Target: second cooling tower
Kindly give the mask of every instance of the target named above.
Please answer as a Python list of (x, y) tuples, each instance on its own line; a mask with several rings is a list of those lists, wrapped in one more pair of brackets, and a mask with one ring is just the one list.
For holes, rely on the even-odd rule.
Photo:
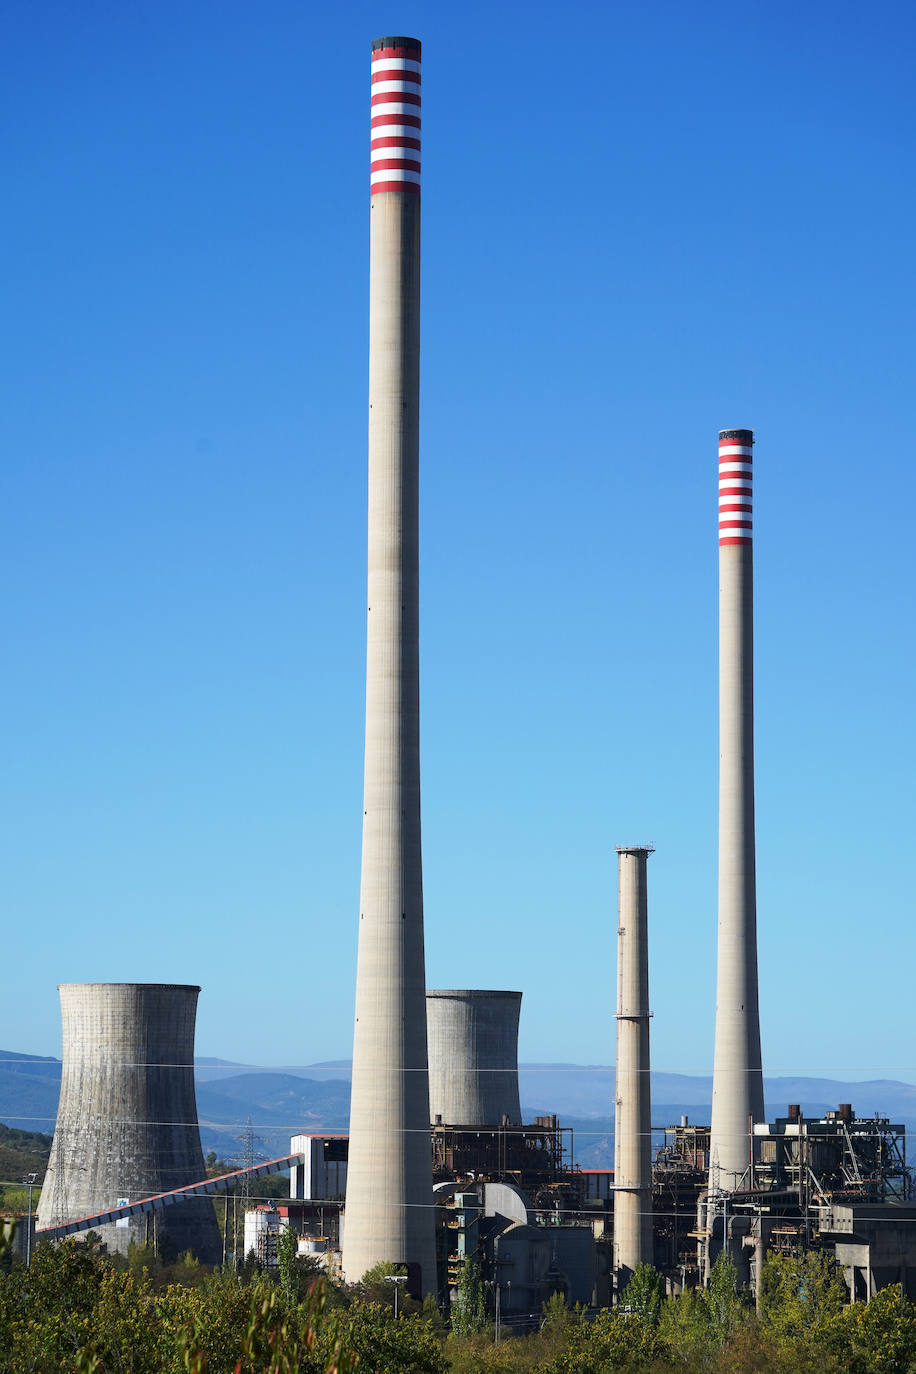
[(522, 1123), (518, 1079), (518, 1031), (522, 992), (477, 990), (428, 990), (426, 994), (430, 1098), (430, 1120), (459, 1125), (497, 1125), (506, 1117), (512, 1125)]

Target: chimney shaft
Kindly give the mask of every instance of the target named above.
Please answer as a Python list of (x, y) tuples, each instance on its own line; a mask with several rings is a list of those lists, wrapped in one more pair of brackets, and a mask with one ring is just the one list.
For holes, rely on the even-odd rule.
[(648, 847), (618, 847), (618, 985), (615, 1125), (614, 1230), (614, 1262), (618, 1295), (622, 1292), (637, 1265), (653, 1262), (651, 1148), (651, 1113), (648, 972), (647, 871)]
[(355, 1027), (343, 1268), (348, 1282), (358, 1281), (366, 1270), (382, 1260), (407, 1265), (411, 1292), (436, 1292), (429, 1115), (420, 822), (418, 605), (418, 503), (420, 239), (420, 43), (413, 38), (386, 37), (372, 43), (371, 74), (368, 603), (364, 813)]
[(718, 940), (717, 998), (710, 1156), (712, 1186), (733, 1191), (749, 1168), (748, 1119), (763, 1121), (764, 1109), (758, 1000), (754, 800), (752, 458), (753, 431), (724, 429), (719, 435), (719, 717), (720, 725)]

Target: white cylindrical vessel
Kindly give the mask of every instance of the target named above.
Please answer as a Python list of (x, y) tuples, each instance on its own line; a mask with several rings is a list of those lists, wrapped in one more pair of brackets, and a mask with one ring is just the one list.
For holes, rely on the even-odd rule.
[(408, 1265), (410, 1291), (436, 1292), (427, 1052), (420, 820), (418, 514), (420, 291), (420, 43), (412, 38), (386, 37), (373, 42), (371, 62), (368, 621), (363, 840), (355, 1023), (343, 1267), (348, 1282), (358, 1281), (366, 1270), (382, 1261)]

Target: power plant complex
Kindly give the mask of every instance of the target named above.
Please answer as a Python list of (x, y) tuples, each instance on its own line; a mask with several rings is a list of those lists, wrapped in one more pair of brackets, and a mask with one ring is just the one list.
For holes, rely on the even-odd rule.
[(367, 656), (362, 855), (349, 1133), (293, 1135), (289, 1155), (213, 1179), (205, 1177), (192, 1074), (197, 987), (124, 984), (62, 984), (63, 1072), (56, 1130), (35, 1233), (53, 1240), (94, 1229), (112, 1251), (158, 1236), (212, 1264), (227, 1260), (211, 1197), (253, 1174), (290, 1170), (289, 1199), (247, 1208), (244, 1249), (271, 1268), (282, 1229), (293, 1227), (302, 1252), (318, 1256), (331, 1273), (353, 1284), (379, 1263), (403, 1266), (409, 1293), (448, 1305), (469, 1260), (481, 1265), (497, 1315), (534, 1324), (551, 1292), (591, 1307), (616, 1303), (639, 1265), (653, 1264), (673, 1291), (703, 1284), (723, 1250), (747, 1286), (759, 1286), (764, 1252), (826, 1249), (836, 1258), (853, 1301), (897, 1280), (916, 1296), (916, 1206), (902, 1127), (879, 1115), (860, 1120), (848, 1103), (812, 1121), (793, 1103), (784, 1119), (766, 1120), (758, 997), (754, 784), (753, 431), (739, 427), (719, 431), (719, 767), (718, 948), (712, 1103), (710, 1124), (652, 1122), (651, 1098), (648, 862), (653, 845), (617, 846), (618, 888), (614, 1166), (588, 1170), (576, 1165), (569, 1135), (554, 1114), (523, 1121), (518, 1062), (521, 991), (426, 988), (421, 847), (419, 667), (419, 528), (421, 44), (396, 35), (372, 43), (370, 65), (370, 245)]

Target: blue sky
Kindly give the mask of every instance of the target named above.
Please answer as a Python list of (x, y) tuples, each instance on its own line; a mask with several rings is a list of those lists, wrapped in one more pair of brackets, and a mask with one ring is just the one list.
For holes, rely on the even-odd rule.
[(761, 995), (766, 1070), (916, 1077), (912, 1032), (913, 641), (912, 602), (914, 207), (911, 57), (916, 21), (910, 4), (447, 4), (48, 3), (7, 9), (3, 92), (8, 201), (0, 230), (6, 301), (3, 350), (3, 736), (0, 800), (4, 990), (0, 1042), (11, 1049), (59, 1053), (58, 981), (199, 981), (198, 1052), (274, 1065), (350, 1054), (359, 872), (364, 671), (369, 42), (380, 33), (417, 34), (424, 43), (422, 593), (424, 868), (429, 986), (522, 988), (522, 1058), (608, 1063), (614, 1057), (616, 843), (656, 842), (649, 875), (654, 1064), (667, 1070), (710, 1071), (714, 1020), (716, 840), (716, 429), (756, 428), (758, 846)]

